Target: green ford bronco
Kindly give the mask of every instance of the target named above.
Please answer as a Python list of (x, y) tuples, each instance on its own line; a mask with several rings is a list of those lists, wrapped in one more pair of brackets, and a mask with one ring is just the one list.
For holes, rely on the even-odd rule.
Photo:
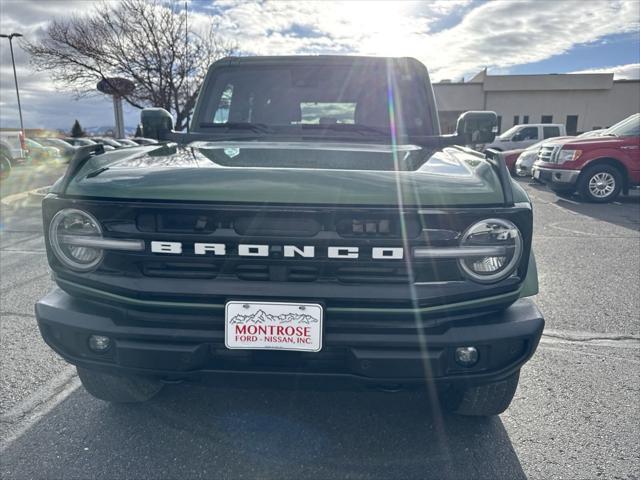
[(160, 139), (159, 144), (102, 152), (100, 146), (81, 147), (42, 204), (48, 258), (57, 287), (36, 304), (37, 321), (45, 342), (76, 367), (84, 387), (94, 396), (112, 402), (140, 402), (155, 396), (165, 383), (209, 376), (223, 386), (242, 379), (272, 387), (364, 386), (392, 390), (420, 387), (429, 389), (439, 408), (467, 415), (496, 415), (508, 407), (517, 387), (520, 369), (536, 350), (545, 322), (530, 298), (538, 289), (532, 242), (532, 206), (525, 192), (511, 179), (499, 151), (485, 155), (460, 145), (492, 142), (496, 116), (494, 112), (468, 112), (459, 117), (456, 134), (442, 135), (427, 69), (415, 59), (322, 56), (225, 58), (212, 65), (202, 86), (188, 133), (174, 133), (172, 117), (163, 109), (142, 110), (143, 135)]

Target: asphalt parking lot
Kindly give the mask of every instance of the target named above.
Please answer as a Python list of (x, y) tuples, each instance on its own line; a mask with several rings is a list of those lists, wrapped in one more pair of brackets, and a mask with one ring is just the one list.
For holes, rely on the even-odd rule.
[(638, 478), (640, 467), (640, 313), (640, 196), (637, 192), (611, 205), (584, 204), (573, 198), (559, 198), (542, 187), (523, 182), (534, 203), (536, 218), (534, 243), (541, 283), (537, 301), (547, 320), (546, 331), (536, 356), (523, 369), (519, 388), (511, 408), (500, 417), (473, 419), (437, 414), (426, 396), (415, 392), (387, 393), (375, 392), (227, 389), (211, 384), (169, 385), (160, 397), (143, 406), (113, 406), (92, 398), (81, 388), (73, 370), (48, 349), (40, 339), (33, 313), (33, 303), (52, 287), (46, 262), (37, 198), (15, 195), (22, 188), (44, 185), (60, 171), (17, 172), (18, 186), (4, 186), (0, 235), (1, 322), (0, 433), (0, 477), (5, 478), (399, 478), (485, 478), (489, 479), (548, 478)]

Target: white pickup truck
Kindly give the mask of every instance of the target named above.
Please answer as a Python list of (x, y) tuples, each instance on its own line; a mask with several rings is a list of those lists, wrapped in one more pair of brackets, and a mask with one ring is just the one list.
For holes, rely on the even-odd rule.
[(495, 138), (492, 143), (484, 146), (483, 151), (490, 148), (501, 151), (523, 149), (542, 140), (554, 137), (565, 136), (566, 130), (564, 124), (523, 124), (514, 126)]

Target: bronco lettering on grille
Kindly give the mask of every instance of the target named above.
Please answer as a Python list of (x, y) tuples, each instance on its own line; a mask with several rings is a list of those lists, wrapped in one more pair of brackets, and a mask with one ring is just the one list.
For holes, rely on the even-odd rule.
[[(273, 247), (263, 244), (239, 244), (237, 250), (238, 256), (251, 257), (269, 257)], [(328, 246), (326, 250), (326, 257), (336, 259), (357, 259), (360, 255), (360, 248), (352, 246)], [(300, 257), (305, 258), (314, 258), (316, 254), (316, 246), (302, 246), (284, 245), (278, 250), (286, 258)], [(193, 254), (198, 255), (205, 255), (226, 256), (228, 252), (227, 245), (220, 243), (194, 243)], [(398, 260), (404, 257), (403, 247), (372, 247), (371, 252), (371, 258), (382, 260)], [(179, 254), (186, 253), (181, 242), (159, 241), (151, 241), (151, 253), (168, 254)]]

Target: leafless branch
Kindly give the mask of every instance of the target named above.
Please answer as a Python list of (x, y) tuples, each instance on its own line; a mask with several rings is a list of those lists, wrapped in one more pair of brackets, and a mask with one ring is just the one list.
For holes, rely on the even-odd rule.
[(51, 21), (43, 40), (35, 43), (27, 43), (25, 47), (31, 55), (33, 66), (40, 71), (47, 71), (55, 82), (74, 91), (79, 97), (94, 93), (98, 81), (115, 77), (124, 77), (136, 83), (133, 93), (120, 92), (124, 99), (134, 107), (157, 106), (171, 111), (176, 119), (176, 129), (183, 130), (194, 107), (199, 87), (203, 80), (209, 65), (217, 59), (233, 54), (238, 48), (234, 43), (221, 38), (213, 21), (204, 31), (195, 31), (189, 26), (187, 33), (187, 20), (184, 11), (179, 11), (177, 3), (170, 4), (156, 0), (121, 0), (120, 2), (99, 4), (91, 15)]

